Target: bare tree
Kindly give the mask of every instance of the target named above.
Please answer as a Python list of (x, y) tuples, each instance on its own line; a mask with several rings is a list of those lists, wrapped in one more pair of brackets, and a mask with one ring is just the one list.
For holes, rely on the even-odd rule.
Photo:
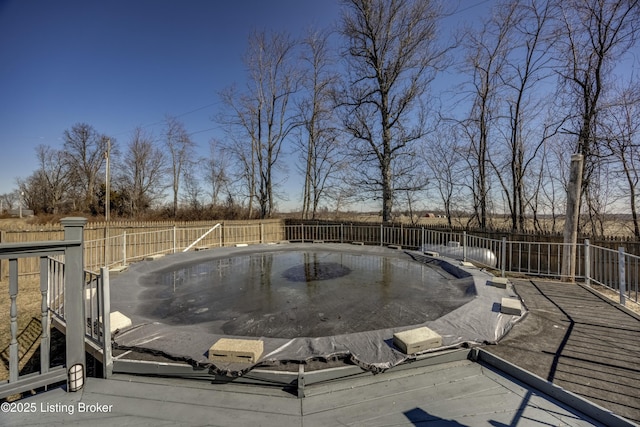
[(203, 190), (195, 168), (193, 167), (188, 167), (183, 173), (184, 183), (183, 202), (192, 210), (198, 211), (203, 207), (202, 200)]
[(449, 227), (453, 226), (452, 220), (456, 203), (456, 195), (461, 192), (462, 181), (461, 164), (463, 159), (459, 154), (460, 149), (456, 143), (458, 139), (452, 128), (443, 126), (434, 136), (432, 143), (427, 147), (423, 159), (430, 169), (430, 174), (433, 178), (432, 182), (439, 197), (442, 202), (444, 211)]
[(221, 92), (222, 101), (232, 107), (235, 117), (230, 118), (224, 117), (219, 120), (228, 125), (226, 132), (228, 137), (223, 149), (232, 156), (232, 176), (228, 176), (235, 189), (235, 196), (229, 193), (225, 204), (230, 205), (236, 204), (238, 195), (247, 201), (247, 216), (252, 219), (257, 197), (257, 185), (259, 178), (255, 142), (251, 137), (247, 138), (243, 132), (255, 135), (250, 119), (243, 122), (241, 113), (244, 109), (238, 104), (242, 101), (233, 87)]
[(324, 194), (327, 184), (340, 168), (338, 152), (339, 146), (339, 132), (335, 125), (335, 121), (332, 94), (337, 77), (332, 68), (334, 61), (330, 54), (328, 32), (310, 32), (303, 42), (304, 51), (302, 59), (308, 68), (302, 81), (305, 94), (299, 104), (301, 120), (303, 124), (300, 128), (299, 151), (304, 169), (304, 176), (302, 218), (315, 218), (319, 203)]
[(617, 104), (607, 109), (604, 127), (607, 135), (606, 143), (620, 169), (619, 173), (623, 176), (626, 187), (624, 191), (632, 217), (633, 233), (636, 238), (640, 238), (640, 225), (638, 216), (637, 195), (640, 178), (640, 92), (629, 88), (621, 92)]
[(7, 193), (0, 194), (0, 214), (4, 213), (5, 210), (11, 210), (17, 205), (19, 198), (19, 190), (15, 190)]
[(211, 199), (212, 206), (217, 206), (220, 202), (220, 195), (221, 191), (227, 189), (230, 183), (229, 181), (228, 170), (229, 157), (224, 146), (214, 139), (209, 142), (209, 156), (203, 159), (202, 164), (204, 179), (208, 189), (207, 192)]
[[(108, 136), (98, 133), (91, 125), (84, 123), (77, 123), (69, 130), (64, 131), (64, 149), (66, 166), (73, 178), (73, 182), (80, 200), (79, 210), (86, 211), (97, 208), (96, 195), (101, 178), (100, 172), (105, 162), (104, 154), (107, 148)], [(116, 151), (115, 140), (112, 139), (112, 151)]]
[(472, 31), (467, 34), (467, 45), (468, 55), (467, 59), (468, 67), (472, 80), (472, 89), (473, 103), (469, 118), (464, 123), (464, 128), (470, 143), (469, 162), (474, 174), (473, 192), (474, 202), (474, 216), (480, 228), (488, 228), (488, 219), (490, 152), (489, 142), (492, 137), (491, 132), (497, 133), (495, 123), (499, 117), (499, 111), (500, 91), (505, 87), (502, 78), (509, 53), (513, 46), (509, 41), (509, 36), (513, 26), (517, 8), (515, 3), (510, 3), (498, 8), (495, 15), (488, 19), (478, 32)]
[(551, 223), (550, 227), (545, 227), (542, 223), (537, 223), (537, 229), (554, 232), (561, 231), (563, 226), (560, 223), (560, 218), (566, 215), (567, 193), (569, 182), (569, 173), (570, 159), (567, 157), (563, 147), (566, 146), (566, 135), (557, 135), (544, 143), (542, 154), (542, 165), (539, 172), (541, 176), (540, 191), (535, 194), (539, 197), (536, 203), (537, 210), (544, 209), (545, 214), (551, 217)]
[(46, 189), (42, 175), (39, 170), (35, 170), (31, 175), (26, 178), (18, 178), (16, 182), (18, 186), (18, 192), (20, 196), (18, 200), (18, 205), (26, 206), (36, 214), (46, 213), (47, 203), (47, 198)]
[(598, 234), (595, 220), (596, 208), (592, 187), (597, 184), (595, 173), (601, 157), (602, 142), (598, 140), (598, 116), (606, 101), (611, 89), (610, 84), (615, 77), (613, 71), (616, 65), (636, 42), (640, 31), (640, 0), (566, 0), (559, 2), (561, 12), (558, 29), (560, 37), (557, 50), (558, 54), (558, 73), (562, 80), (565, 96), (573, 110), (571, 127), (566, 131), (577, 138), (573, 149), (584, 156), (582, 175), (582, 199), (586, 201), (593, 233)]
[[(553, 128), (557, 131), (558, 126), (548, 125), (540, 126), (537, 111), (542, 110), (542, 103), (533, 101), (533, 95), (539, 92), (538, 87), (550, 73), (550, 65), (551, 58), (548, 52), (554, 40), (551, 36), (550, 18), (552, 11), (550, 2), (543, 0), (527, 0), (513, 2), (516, 8), (513, 18), (510, 38), (516, 44), (515, 57), (506, 64), (505, 75), (502, 79), (505, 83), (508, 94), (505, 98), (509, 113), (509, 129), (507, 143), (509, 155), (506, 162), (509, 163), (511, 187), (502, 185), (509, 200), (512, 230), (525, 230), (525, 209), (530, 199), (525, 190), (525, 180), (528, 174), (528, 170), (549, 135), (548, 129)], [(543, 137), (536, 137), (532, 131), (527, 134), (527, 128), (532, 122), (536, 128), (545, 128)], [(538, 141), (529, 147), (527, 142)], [(555, 120), (556, 125), (562, 121)]]
[(221, 94), (224, 103), (232, 113), (220, 119), (228, 128), (229, 136), (233, 143), (230, 148), (240, 163), (240, 170), (246, 181), (249, 199), (250, 213), (255, 196), (259, 205), (261, 218), (269, 217), (275, 209), (275, 171), (278, 166), (283, 143), (298, 124), (290, 106), (291, 97), (299, 88), (299, 74), (293, 65), (295, 42), (285, 33), (274, 33), (256, 32), (251, 35), (245, 61), (249, 72), (247, 89), (243, 94), (231, 88)]
[(120, 174), (121, 190), (130, 195), (131, 205), (131, 215), (136, 216), (145, 211), (155, 201), (162, 196), (165, 184), (167, 170), (166, 157), (162, 149), (155, 146), (153, 136), (140, 128), (135, 128), (122, 160)]
[(352, 148), (359, 163), (356, 167), (362, 172), (361, 186), (365, 189), (372, 190), (381, 195), (383, 221), (390, 221), (395, 191), (404, 189), (399, 184), (399, 177), (393, 175), (395, 162), (402, 162), (404, 156), (411, 156), (415, 153), (411, 145), (425, 136), (427, 111), (424, 96), (436, 72), (443, 64), (445, 50), (439, 47), (437, 41), (437, 24), (441, 14), (437, 4), (430, 0), (347, 0), (340, 31), (348, 43), (344, 56), (348, 65), (348, 79), (340, 95), (341, 112), (344, 126), (353, 139)]
[(39, 163), (39, 173), (46, 190), (46, 199), (45, 212), (54, 214), (58, 214), (62, 204), (67, 194), (66, 192), (69, 187), (71, 178), (70, 172), (65, 166), (64, 157), (64, 153), (60, 151), (44, 145), (40, 145), (36, 147), (36, 151)]
[(180, 189), (180, 183), (183, 176), (195, 159), (195, 155), (194, 151), (195, 145), (186, 130), (183, 123), (176, 118), (168, 115), (165, 119), (164, 138), (165, 147), (167, 148), (169, 157), (168, 161), (169, 165), (172, 194), (173, 198), (172, 209), (174, 219), (177, 215), (178, 205), (178, 196)]
[(65, 163), (66, 153), (55, 149), (45, 145), (39, 145), (35, 148), (39, 167), (27, 178), (23, 180), (18, 180), (19, 191), (17, 199), (20, 203), (20, 195), (23, 195), (23, 200), (36, 214), (40, 213), (57, 214), (64, 210), (64, 205), (69, 199), (68, 191), (70, 187), (72, 176)]

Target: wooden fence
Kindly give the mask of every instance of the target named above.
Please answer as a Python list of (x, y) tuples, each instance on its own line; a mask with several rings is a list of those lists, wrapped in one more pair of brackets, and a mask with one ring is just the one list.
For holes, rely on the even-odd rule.
[[(295, 238), (296, 225), (322, 225), (315, 230), (324, 230), (322, 234), (314, 235), (312, 239), (340, 241), (339, 232), (346, 241), (363, 240), (388, 244), (401, 242), (408, 247), (417, 246), (423, 228), (437, 231), (466, 232), (470, 235), (482, 238), (500, 240), (504, 237), (511, 242), (547, 243), (561, 244), (563, 239), (561, 234), (518, 233), (507, 230), (479, 230), (433, 225), (427, 227), (391, 224), (392, 228), (385, 226), (386, 234), (380, 234), (382, 229), (369, 222), (289, 220), (266, 220), (220, 221), (221, 227), (208, 235), (198, 246), (225, 246), (242, 243), (278, 242), (288, 237)], [(113, 265), (120, 261), (134, 261), (150, 254), (167, 253), (183, 250), (215, 225), (218, 221), (190, 221), (184, 222), (162, 221), (146, 222), (112, 221), (108, 225), (103, 222), (89, 223), (84, 231), (85, 245), (85, 267), (93, 271), (103, 265)], [(60, 240), (64, 237), (62, 229), (59, 225), (34, 226), (18, 231), (0, 231), (0, 243), (27, 243), (38, 241)], [(640, 242), (632, 238), (609, 237), (599, 238), (590, 237), (590, 244), (617, 251), (622, 246), (628, 254), (640, 256)], [(22, 260), (19, 269), (19, 275), (33, 274), (40, 270), (36, 260)], [(8, 261), (0, 261), (0, 279), (6, 278), (8, 273)], [(526, 262), (513, 255), (512, 262)], [(358, 235), (366, 230), (367, 236)], [(589, 236), (579, 236), (580, 241)]]
[[(284, 222), (279, 219), (269, 220), (210, 221), (193, 221), (177, 222), (167, 221), (137, 222), (113, 221), (109, 223), (99, 222), (88, 224), (84, 231), (85, 250), (84, 255), (86, 268), (93, 271), (103, 265), (113, 265), (114, 261), (122, 259), (134, 261), (143, 256), (158, 253), (168, 253), (183, 250), (216, 224), (221, 223), (220, 231), (207, 237), (201, 245), (222, 246), (244, 243), (277, 242), (284, 239)], [(63, 239), (63, 227), (56, 225), (39, 226), (35, 225), (22, 230), (14, 230), (0, 231), (0, 243), (27, 243)], [(37, 260), (25, 259), (20, 262), (18, 269), (20, 275), (36, 274), (40, 270)], [(0, 261), (0, 281), (8, 276), (8, 261)]]

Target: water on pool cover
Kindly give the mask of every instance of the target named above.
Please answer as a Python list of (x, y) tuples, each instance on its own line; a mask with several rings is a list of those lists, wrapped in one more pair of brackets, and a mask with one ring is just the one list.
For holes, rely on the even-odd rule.
[(145, 288), (142, 311), (144, 315), (167, 324), (182, 325), (197, 325), (212, 333), (222, 333), (230, 335), (285, 338), (325, 336), (418, 324), (438, 318), (470, 301), (474, 295), (468, 280), (458, 279), (436, 266), (427, 265), (407, 258), (319, 250), (302, 252), (294, 251), (278, 251), (257, 253), (212, 260), (150, 275), (142, 281)]

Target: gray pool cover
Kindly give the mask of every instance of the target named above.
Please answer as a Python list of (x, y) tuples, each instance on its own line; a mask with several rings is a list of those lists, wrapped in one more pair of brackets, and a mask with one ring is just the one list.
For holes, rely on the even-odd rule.
[[(217, 249), (170, 255), (155, 261), (146, 261), (132, 265), (127, 272), (111, 276), (111, 311), (119, 311), (132, 319), (134, 326), (115, 334), (116, 347), (158, 354), (208, 369), (220, 375), (239, 376), (258, 366), (275, 366), (291, 362), (327, 361), (347, 359), (366, 370), (381, 372), (411, 358), (393, 346), (392, 337), (395, 332), (426, 326), (442, 336), (444, 348), (497, 342), (520, 317), (499, 313), (502, 297), (517, 297), (512, 288), (502, 289), (487, 284), (492, 275), (479, 269), (464, 267), (455, 259), (426, 257), (421, 252), (342, 244), (294, 243)], [(208, 349), (222, 337), (262, 339), (265, 351), (256, 364), (234, 363), (211, 363), (208, 359)]]

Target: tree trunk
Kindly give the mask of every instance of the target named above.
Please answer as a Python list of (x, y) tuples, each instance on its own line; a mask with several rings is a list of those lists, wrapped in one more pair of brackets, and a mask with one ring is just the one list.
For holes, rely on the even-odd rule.
[(583, 154), (574, 154), (571, 158), (569, 185), (567, 192), (567, 206), (564, 229), (564, 242), (565, 246), (562, 263), (562, 280), (573, 282), (575, 279), (577, 234), (579, 213), (580, 209), (580, 199), (582, 183), (582, 178)]

